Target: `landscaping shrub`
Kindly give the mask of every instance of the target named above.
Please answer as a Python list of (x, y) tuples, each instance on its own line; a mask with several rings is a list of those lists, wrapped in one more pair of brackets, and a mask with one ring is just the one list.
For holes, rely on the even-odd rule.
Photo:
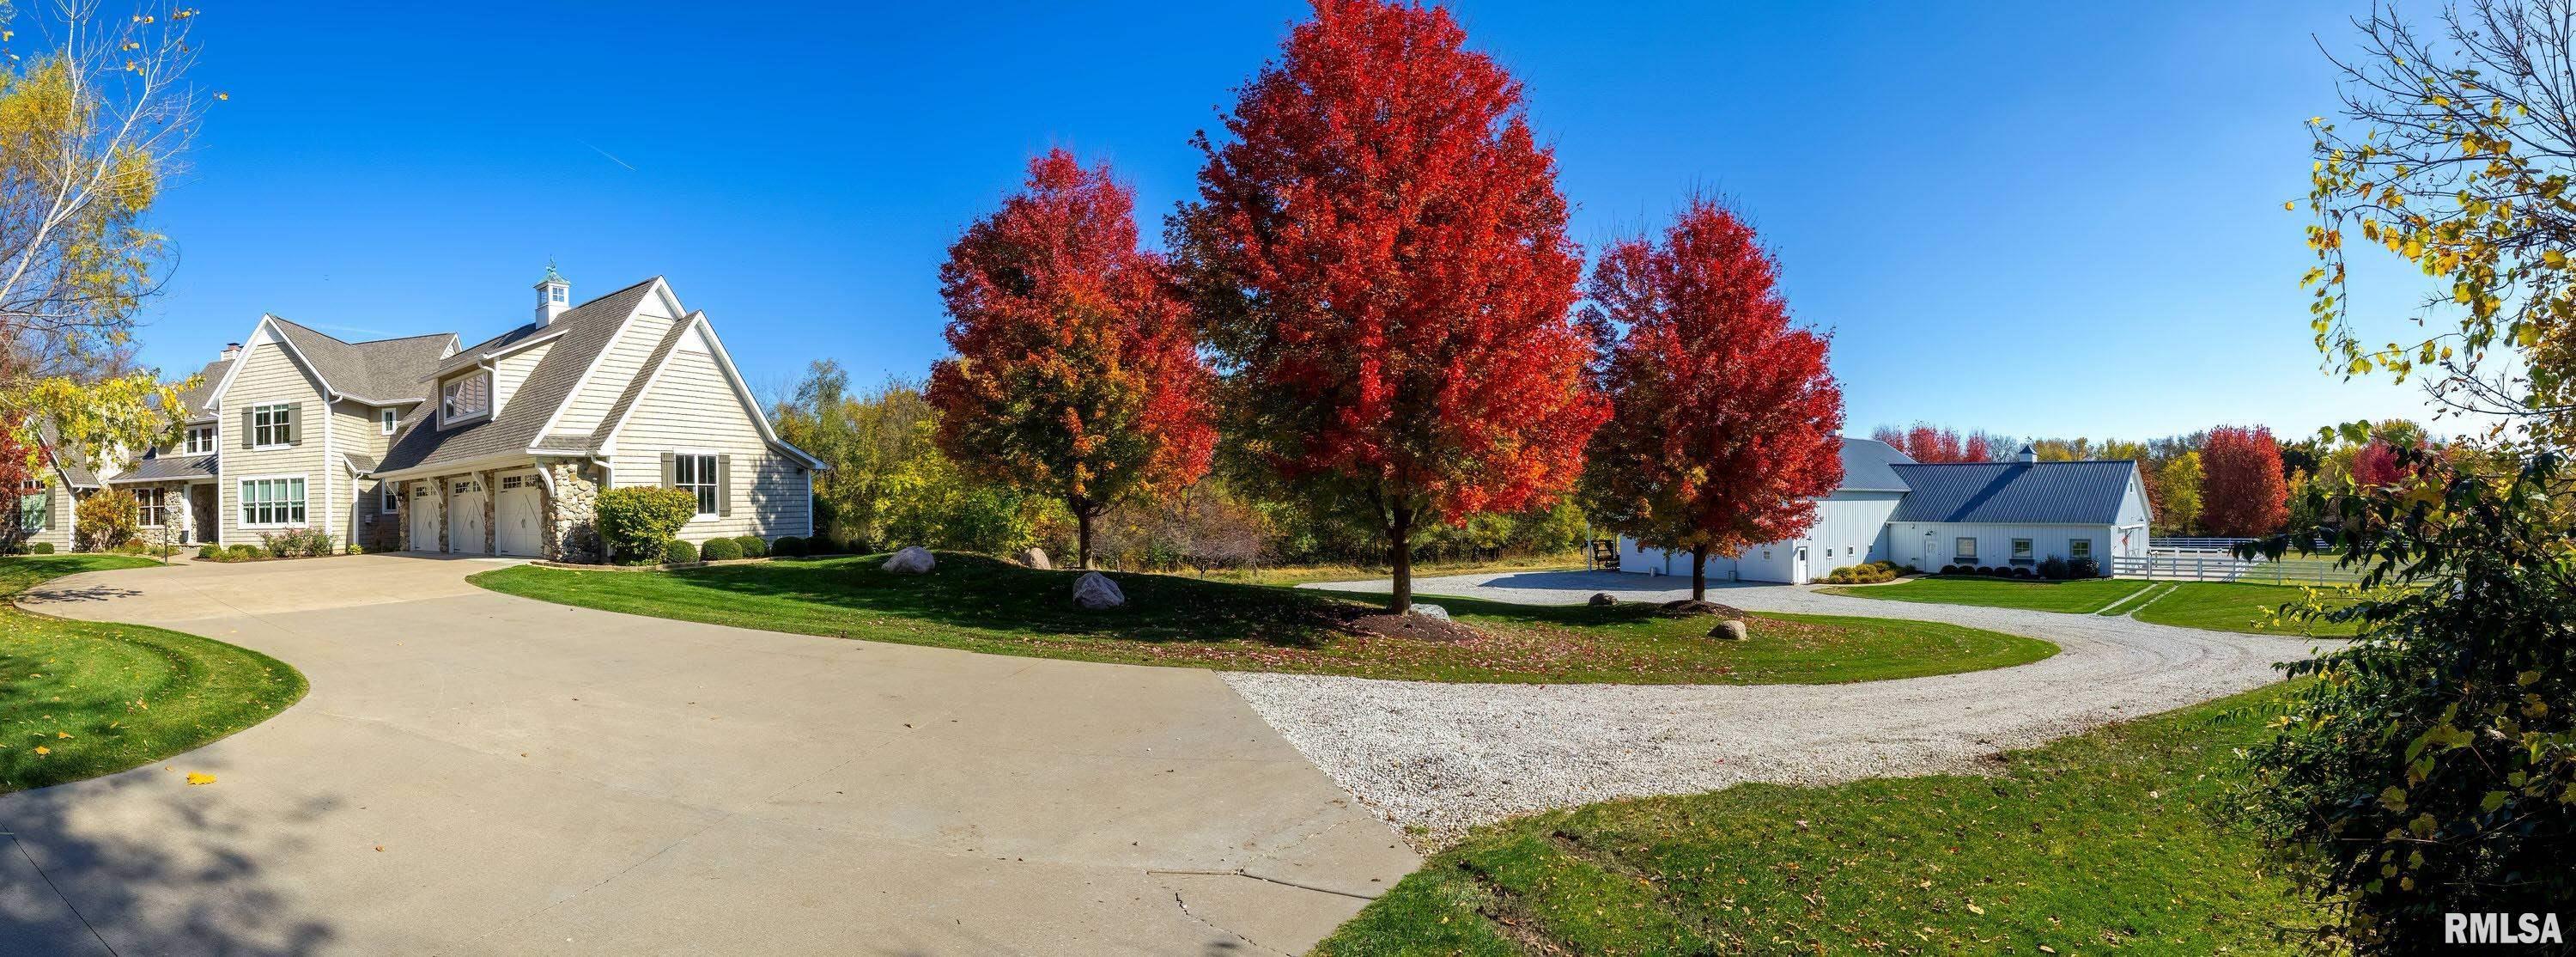
[(607, 490), (598, 495), (595, 522), (602, 540), (615, 561), (645, 565), (660, 561), (696, 561), (693, 545), (687, 559), (672, 558), (665, 546), (675, 540), (673, 536), (696, 515), (696, 496), (689, 490), (653, 487), (632, 487)]
[(55, 553), (56, 549), (52, 542), (34, 542), (29, 547), (29, 553), (39, 555), (50, 555)]
[(1974, 574), (1986, 576), (1992, 576), (1996, 574), (1996, 570), (1990, 566), (1977, 566), (1974, 570)]
[(740, 547), (744, 558), (759, 558), (768, 557), (771, 553), (771, 549), (768, 543), (758, 536), (754, 535), (739, 536), (734, 540)]
[[(2576, 664), (2567, 622), (2576, 617), (2576, 583), (2566, 573), (2568, 471), (2564, 460), (2548, 451), (2525, 456), (2480, 450), (2399, 448), (2397, 485), (2345, 486), (2330, 500), (2312, 488), (2315, 512), (2341, 515), (2340, 565), (2361, 575), (2365, 590), (2346, 607), (2312, 594), (2283, 612), (2294, 620), (2358, 623), (2361, 637), (2350, 645), (2285, 667), (2291, 676), (2319, 678), (2295, 685), (2265, 742), (2241, 752), (2250, 772), (2231, 794), (2240, 816), (2287, 854), (2305, 896), (2328, 903), (2318, 935), (2364, 955), (2446, 953), (2446, 913), (2547, 913), (2576, 901), (2576, 869), (2567, 862), (2576, 837)], [(2238, 558), (2276, 558), (2290, 549), (2293, 535), (2237, 549)]]
[(201, 546), (196, 554), (197, 560), (210, 561), (223, 561), (223, 548), (215, 544), (209, 543)]
[(1840, 567), (1832, 570), (1827, 577), (1828, 583), (1841, 584), (1866, 584), (1890, 581), (1897, 577), (1895, 565), (1887, 562), (1873, 562), (1861, 565)]
[[(708, 541), (699, 551), (698, 557), (706, 561), (722, 561), (739, 559), (744, 557), (741, 547), (734, 539), (716, 538)], [(674, 557), (674, 561), (681, 560)]]
[(330, 533), (317, 528), (308, 528), (262, 533), (260, 546), (271, 556), (280, 558), (324, 556), (333, 553), (336, 540)]
[(1954, 564), (1941, 566), (1940, 574), (1945, 575), (1957, 575), (1963, 572), (1962, 567)]
[(225, 549), (226, 561), (253, 561), (262, 558), (265, 554), (260, 548), (247, 544), (235, 544)]
[(75, 528), (76, 540), (91, 550), (114, 550), (133, 540), (139, 531), (137, 516), (138, 503), (131, 493), (121, 488), (92, 494), (79, 500), (75, 508)]
[(782, 536), (771, 545), (771, 554), (778, 557), (802, 557), (808, 554), (808, 546), (805, 539), (794, 536)]
[(2099, 565), (2095, 559), (2087, 557), (2069, 560), (2069, 576), (2075, 578), (2092, 578), (2101, 577), (2102, 573)]
[(2016, 566), (2011, 569), (2011, 576), (2018, 579), (2032, 579), (2036, 577), (2034, 570), (2028, 566)]
[[(697, 547), (683, 540), (672, 539), (664, 542), (661, 549), (662, 561), (667, 564), (681, 564), (697, 562), (701, 559)], [(691, 509), (695, 508), (693, 499)]]
[(2051, 580), (2062, 580), (2069, 577), (2069, 563), (2061, 557), (2052, 555), (2040, 563), (2039, 572), (2041, 577)]

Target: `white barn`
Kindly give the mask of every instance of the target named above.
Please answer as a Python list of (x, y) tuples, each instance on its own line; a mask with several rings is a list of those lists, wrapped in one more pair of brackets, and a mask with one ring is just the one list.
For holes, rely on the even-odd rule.
[[(1735, 557), (1710, 557), (1707, 576), (1714, 581), (1809, 583), (1840, 567), (1884, 560), (1933, 572), (1949, 565), (2034, 568), (2047, 558), (2093, 558), (2108, 575), (2114, 556), (2145, 556), (2151, 517), (2138, 467), (2131, 461), (2040, 462), (2026, 445), (2012, 462), (1921, 464), (1880, 441), (1845, 438), (1842, 445), (1843, 485), (1818, 501), (1817, 522), (1799, 538), (1756, 546)], [(1689, 552), (1669, 552), (1623, 536), (1619, 541), (1620, 571), (1643, 574), (1689, 576)]]

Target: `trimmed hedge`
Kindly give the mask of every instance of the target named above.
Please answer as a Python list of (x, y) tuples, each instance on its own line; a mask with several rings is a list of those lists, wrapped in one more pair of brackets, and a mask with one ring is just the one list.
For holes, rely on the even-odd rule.
[(753, 535), (746, 535), (733, 539), (740, 548), (744, 558), (761, 558), (768, 557), (771, 552), (769, 544), (759, 536)]
[[(683, 540), (672, 539), (663, 543), (661, 548), (662, 562), (668, 564), (681, 564), (697, 562), (700, 558), (697, 546)], [(695, 505), (693, 496), (689, 507), (694, 511)]]
[(615, 560), (635, 564), (696, 560), (693, 546), (688, 559), (672, 558), (664, 546), (696, 515), (697, 502), (694, 493), (684, 489), (650, 487), (613, 488), (598, 495), (595, 521), (601, 537)]
[(223, 560), (224, 551), (222, 546), (215, 544), (209, 543), (201, 546), (196, 555), (196, 559), (204, 561), (219, 561)]
[(778, 557), (806, 557), (809, 553), (809, 545), (805, 539), (794, 536), (783, 536), (771, 544), (771, 555)]
[(1881, 561), (1859, 565), (1834, 568), (1825, 579), (1832, 584), (1869, 584), (1890, 581), (1899, 576), (1900, 570), (1893, 562)]
[(29, 545), (29, 553), (37, 555), (48, 555), (55, 554), (56, 548), (52, 542), (34, 542)]
[(740, 559), (744, 557), (741, 547), (734, 539), (722, 538), (708, 540), (699, 551), (699, 557), (706, 561), (723, 561)]
[(237, 544), (226, 547), (225, 552), (225, 561), (254, 561), (265, 557), (266, 553), (259, 547), (247, 544)]

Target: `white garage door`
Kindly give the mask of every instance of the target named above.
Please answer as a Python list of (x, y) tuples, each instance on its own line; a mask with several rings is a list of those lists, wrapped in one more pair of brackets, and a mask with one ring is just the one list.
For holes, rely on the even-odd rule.
[(435, 483), (416, 483), (412, 490), (410, 520), (411, 550), (417, 551), (434, 552), (439, 550), (439, 531), (444, 518), (440, 510), (440, 502)]
[(541, 486), (533, 473), (499, 476), (496, 505), (496, 543), (500, 554), (529, 557), (542, 557), (540, 496)]
[(470, 478), (450, 480), (450, 511), (449, 552), (460, 554), (482, 554), (486, 552), (484, 523), (485, 519), (484, 499), (487, 493), (481, 481)]

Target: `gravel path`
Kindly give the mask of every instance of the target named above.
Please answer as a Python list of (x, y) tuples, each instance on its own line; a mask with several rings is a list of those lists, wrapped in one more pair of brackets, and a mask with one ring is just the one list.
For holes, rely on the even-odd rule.
[[(1285, 737), (1365, 804), (1437, 847), (1471, 826), (1532, 812), (1633, 796), (1705, 792), (1752, 780), (1820, 785), (1859, 778), (1975, 771), (1982, 756), (2037, 744), (2098, 725), (2176, 708), (2277, 681), (2274, 663), (2301, 659), (2325, 642), (2167, 627), (2125, 618), (1844, 597), (1788, 586), (1711, 586), (1711, 600), (1752, 610), (1932, 620), (2040, 638), (2060, 645), (2062, 653), (2033, 664), (1973, 673), (1840, 685), (1707, 686), (1450, 684), (1265, 673), (1225, 673), (1225, 680)], [(1687, 597), (1687, 582), (1610, 572), (1515, 572), (1418, 580), (1417, 595), (1456, 595), (1531, 604), (1570, 604), (1605, 590), (1629, 602)], [(1384, 592), (1385, 581), (1317, 584), (1307, 587)]]

